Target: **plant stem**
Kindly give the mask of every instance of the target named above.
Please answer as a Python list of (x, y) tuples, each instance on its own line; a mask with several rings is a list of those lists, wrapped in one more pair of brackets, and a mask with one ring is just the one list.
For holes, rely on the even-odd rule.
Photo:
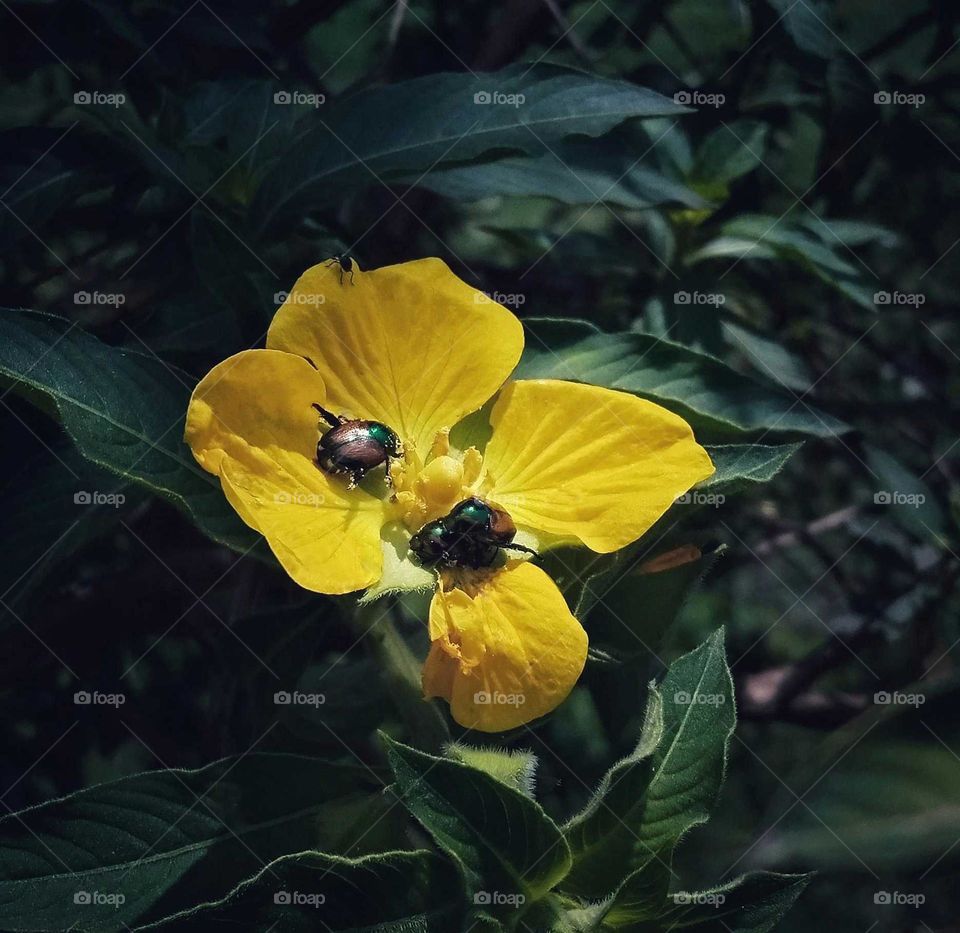
[(365, 645), (383, 672), (388, 692), (407, 728), (410, 741), (420, 749), (437, 753), (451, 739), (445, 719), (435, 703), (424, 699), (420, 679), (421, 665), (391, 620), (391, 613), (383, 610), (381, 603), (356, 606), (353, 624), (355, 631), (364, 638)]

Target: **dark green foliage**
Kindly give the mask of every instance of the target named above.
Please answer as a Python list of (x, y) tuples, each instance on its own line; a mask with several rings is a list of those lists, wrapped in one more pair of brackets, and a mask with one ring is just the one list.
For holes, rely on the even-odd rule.
[[(0, 928), (18, 931), (184, 929), (589, 933), (946, 930), (956, 923), (960, 771), (956, 665), (960, 655), (960, 502), (958, 270), (960, 8), (933, 0), (554, 2), (132, 4), (3, 3), (0, 16), (0, 426), (3, 462), (0, 690)], [(413, 683), (427, 648), (422, 594), (356, 605), (298, 591), (181, 442), (187, 399), (212, 364), (262, 341), (275, 310), (304, 268), (335, 255), (352, 255), (364, 269), (431, 255), (520, 315), (527, 339), (517, 376), (568, 379), (629, 391), (682, 414), (711, 453), (717, 472), (675, 504), (642, 539), (614, 556), (563, 547), (540, 558), (591, 635), (589, 663), (572, 696), (549, 718), (499, 737), (462, 733), (438, 707), (424, 741), (408, 723), (420, 695), (400, 698), (382, 653), (409, 648)], [(477, 443), (482, 417), (460, 431)]]

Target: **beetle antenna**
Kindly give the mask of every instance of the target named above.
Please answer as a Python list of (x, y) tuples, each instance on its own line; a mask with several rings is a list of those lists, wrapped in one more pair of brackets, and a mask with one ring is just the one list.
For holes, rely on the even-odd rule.
[(511, 543), (512, 544), (499, 545), (503, 549), (508, 549), (523, 552), (535, 557), (539, 557), (539, 553), (534, 550), (525, 546)]
[(320, 414), (321, 418), (333, 427), (337, 427), (342, 423), (342, 419), (332, 413), (316, 403), (312, 403), (312, 407)]

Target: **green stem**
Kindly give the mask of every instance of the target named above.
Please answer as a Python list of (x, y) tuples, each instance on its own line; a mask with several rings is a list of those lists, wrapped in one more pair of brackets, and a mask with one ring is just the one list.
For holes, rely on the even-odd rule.
[(421, 684), (421, 665), (391, 620), (391, 613), (385, 610), (382, 601), (366, 605), (357, 605), (352, 627), (364, 638), (365, 645), (383, 672), (388, 692), (405, 724), (411, 741), (416, 747), (429, 752), (438, 752), (451, 739), (446, 721), (435, 703), (424, 699)]

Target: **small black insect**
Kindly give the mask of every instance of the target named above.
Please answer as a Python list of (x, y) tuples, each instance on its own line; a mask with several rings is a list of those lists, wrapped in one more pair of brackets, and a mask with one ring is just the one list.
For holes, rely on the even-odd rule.
[(341, 254), (330, 259), (324, 264), (328, 266), (336, 265), (339, 269), (339, 284), (343, 285), (343, 277), (346, 272), (350, 277), (350, 283), (354, 285), (354, 271), (352, 258), (347, 254)]
[(397, 434), (383, 423), (368, 420), (350, 419), (331, 413), (315, 402), (314, 407), (331, 428), (321, 435), (317, 448), (317, 463), (326, 473), (350, 475), (348, 489), (355, 488), (367, 472), (382, 464), (387, 466), (386, 480), (389, 485), (389, 460), (403, 456), (403, 446)]
[(518, 529), (507, 512), (478, 497), (472, 497), (459, 503), (444, 517), (427, 523), (411, 538), (410, 548), (422, 565), (433, 567), (466, 567), (475, 569), (492, 566), (501, 550), (514, 550), (537, 556), (531, 548), (512, 543)]

